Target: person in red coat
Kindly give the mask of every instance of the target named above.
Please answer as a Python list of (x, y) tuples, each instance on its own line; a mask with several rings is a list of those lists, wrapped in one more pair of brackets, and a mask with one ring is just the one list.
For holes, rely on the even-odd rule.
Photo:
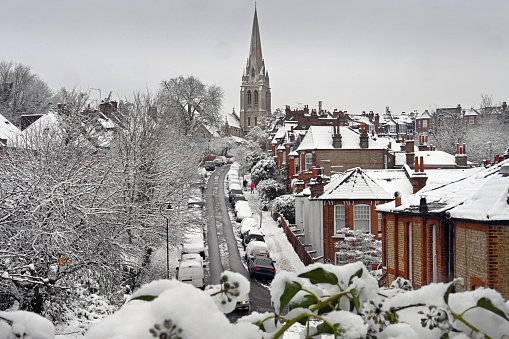
[(252, 182), (250, 186), (251, 190), (251, 194), (252, 194), (255, 187), (255, 184), (253, 183)]

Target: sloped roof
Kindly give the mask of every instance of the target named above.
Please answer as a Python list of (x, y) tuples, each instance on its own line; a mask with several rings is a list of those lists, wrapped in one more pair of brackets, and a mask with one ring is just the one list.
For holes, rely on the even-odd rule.
[(355, 168), (347, 171), (343, 175), (336, 179), (324, 188), (324, 193), (317, 199), (324, 200), (389, 200), (393, 198), (393, 194), (389, 193), (376, 182), (370, 175), (359, 168)]
[(235, 113), (227, 113), (226, 115), (226, 119), (229, 126), (241, 129), (240, 120)]
[[(509, 159), (490, 168), (480, 168), (472, 169), (472, 174), (455, 180), (450, 177), (448, 183), (441, 185), (428, 184), (416, 194), (410, 196), (406, 199), (402, 199), (402, 204), (396, 208), (394, 201), (380, 206), (376, 210), (384, 212), (392, 212), (419, 213), (419, 206), (421, 197), (426, 198), (428, 213), (436, 214), (449, 211), (451, 217), (459, 219), (464, 219), (480, 221), (509, 220), (509, 204), (507, 200), (509, 197), (509, 177), (499, 173), (502, 166), (509, 166)], [(451, 174), (455, 172), (450, 171)]]
[[(446, 166), (450, 167), (456, 165), (455, 156), (443, 151), (435, 150), (437, 151), (415, 151), (415, 157), (423, 157), (425, 167), (426, 166), (435, 167)], [(406, 164), (406, 152), (396, 152), (395, 155), (395, 166), (401, 166)]]
[(0, 113), (0, 138), (2, 139), (6, 139), (8, 144), (21, 132), (18, 128), (9, 121), (2, 115)]
[(430, 119), (432, 118), (428, 110), (425, 110), (425, 111), (421, 113), (416, 116), (416, 120), (421, 119)]
[[(296, 151), (319, 149), (319, 150), (336, 149), (332, 145), (332, 126), (311, 126)], [(340, 126), (340, 133), (342, 137), (342, 149), (361, 149), (359, 140), (360, 134), (346, 126)], [(370, 138), (367, 149), (384, 149), (384, 147)]]

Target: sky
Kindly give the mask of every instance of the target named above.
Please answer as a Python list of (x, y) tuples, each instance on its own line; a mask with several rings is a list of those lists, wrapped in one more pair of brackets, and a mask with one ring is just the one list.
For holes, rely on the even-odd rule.
[[(507, 20), (509, 13), (509, 1), (503, 0), (384, 0), (257, 0), (257, 8), (263, 55), (270, 78), (273, 110), (287, 106), (317, 108), (319, 100), (323, 102), (323, 108), (345, 110), (352, 114), (367, 111), (384, 112), (388, 105), (393, 113), (432, 110), (437, 107), (479, 107), (482, 94), (492, 96), (494, 103), (509, 101), (509, 27)], [(197, 77), (207, 84), (220, 85), (224, 91), (223, 112), (239, 111), (241, 77), (248, 57), (255, 2), (242, 0), (59, 0), (1, 0), (0, 5), (0, 60), (26, 64), (55, 91), (62, 87), (76, 87), (90, 93), (92, 99), (105, 98), (111, 90), (113, 100), (123, 99), (136, 91), (155, 92), (161, 82), (180, 75)]]

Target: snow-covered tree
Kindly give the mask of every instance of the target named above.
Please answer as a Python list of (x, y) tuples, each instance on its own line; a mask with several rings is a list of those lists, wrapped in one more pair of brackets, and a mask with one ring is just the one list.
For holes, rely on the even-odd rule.
[(266, 159), (270, 156), (266, 152), (259, 150), (255, 150), (257, 151), (252, 151), (245, 153), (244, 162), (245, 160), (245, 162), (246, 169), (249, 173), (253, 167), (262, 159)]
[(0, 113), (12, 122), (17, 125), (22, 114), (37, 113), (44, 113), (49, 107), (52, 92), (47, 84), (31, 71), (29, 66), (12, 62), (0, 61)]
[(248, 148), (253, 148), (253, 146), (256, 148), (260, 148), (265, 151), (268, 147), (269, 138), (269, 134), (258, 126), (254, 126), (245, 137), (246, 141), (247, 140), (254, 145)]
[(263, 180), (271, 179), (275, 179), (277, 175), (277, 165), (273, 159), (267, 158), (268, 159), (263, 159), (257, 162), (252, 168), (250, 172), (251, 174), (251, 181), (256, 185)]
[(340, 260), (337, 264), (342, 265), (359, 261), (363, 263), (370, 271), (375, 270), (382, 260), (382, 246), (381, 241), (375, 240), (373, 234), (365, 232), (361, 230), (352, 230), (349, 228), (343, 228), (337, 234), (344, 236), (343, 240), (336, 242), (335, 247), (340, 249), (338, 251)]
[(264, 209), (271, 207), (272, 202), (275, 198), (284, 194), (285, 192), (285, 187), (273, 179), (266, 179), (261, 181), (260, 181), (256, 188), (258, 192), (261, 204)]
[(164, 112), (173, 119), (174, 122), (184, 134), (193, 134), (198, 127), (202, 124), (215, 127), (220, 130), (221, 119), (220, 112), (224, 95), (221, 87), (216, 85), (207, 85), (203, 83), (197, 78), (193, 76), (186, 77), (181, 76), (171, 79), (162, 81), (159, 92), (159, 99), (164, 106)]
[(295, 196), (290, 194), (282, 195), (275, 198), (272, 204), (272, 210), (280, 214), (292, 224), (295, 223)]

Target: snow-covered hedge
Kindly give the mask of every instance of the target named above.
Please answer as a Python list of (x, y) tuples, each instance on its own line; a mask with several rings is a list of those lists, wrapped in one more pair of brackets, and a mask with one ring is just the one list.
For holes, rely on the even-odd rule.
[(269, 158), (268, 157), (268, 153), (261, 151), (252, 151), (246, 153), (244, 159), (246, 163), (247, 169), (249, 172), (260, 160)]
[(275, 198), (272, 204), (272, 210), (280, 214), (292, 224), (296, 223), (295, 222), (295, 195), (283, 195)]
[(261, 181), (269, 179), (275, 179), (277, 174), (277, 166), (273, 159), (262, 159), (256, 163), (251, 170), (251, 181), (257, 186)]
[(259, 196), (262, 206), (266, 209), (276, 197), (280, 196), (286, 192), (284, 186), (273, 179), (267, 179), (260, 182), (257, 187), (258, 192)]

